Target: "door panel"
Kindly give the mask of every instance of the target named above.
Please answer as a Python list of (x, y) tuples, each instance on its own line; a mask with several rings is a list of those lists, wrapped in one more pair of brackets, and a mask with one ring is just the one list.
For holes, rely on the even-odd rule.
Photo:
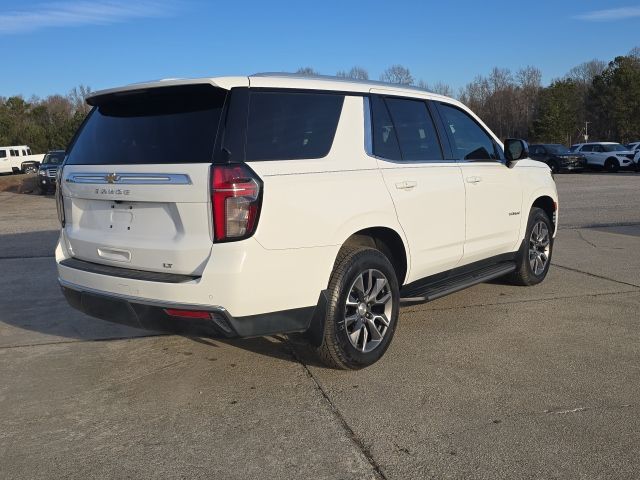
[(512, 252), (517, 248), (520, 235), (521, 216), (528, 213), (521, 211), (522, 203), (522, 193), (518, 176), (513, 170), (498, 162), (470, 162), (460, 164), (466, 192), (466, 238), (465, 242), (463, 264), (469, 263), (504, 253)]
[(388, 190), (393, 200), (399, 220), (407, 238), (411, 255), (411, 265), (408, 282), (412, 281), (453, 268), (458, 265), (462, 257), (465, 234), (465, 195), (460, 168), (457, 164), (434, 163), (408, 164), (396, 163), (378, 159), (378, 163)]

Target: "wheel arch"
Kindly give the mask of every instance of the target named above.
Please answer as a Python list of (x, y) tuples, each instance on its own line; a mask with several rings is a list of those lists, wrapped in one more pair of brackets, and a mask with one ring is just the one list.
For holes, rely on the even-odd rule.
[(557, 228), (556, 222), (557, 222), (556, 214), (557, 210), (557, 203), (551, 196), (547, 195), (541, 195), (536, 198), (533, 202), (529, 210), (529, 211), (533, 208), (541, 208), (548, 216), (552, 223), (555, 232)]
[(362, 229), (355, 232), (348, 236), (342, 244), (341, 248), (348, 246), (360, 246), (376, 248), (386, 255), (393, 266), (396, 273), (399, 285), (402, 286), (408, 274), (410, 257), (408, 249), (404, 239), (395, 229), (385, 226), (376, 226)]

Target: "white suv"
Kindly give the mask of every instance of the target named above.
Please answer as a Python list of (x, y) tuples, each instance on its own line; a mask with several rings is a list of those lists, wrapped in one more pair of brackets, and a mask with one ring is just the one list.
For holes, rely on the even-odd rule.
[(369, 82), (263, 74), (255, 76), (163, 81), (96, 92), (87, 100), (94, 108), (71, 145), (63, 167), (59, 171), (58, 206), (62, 229), (56, 253), (60, 283), (70, 304), (95, 317), (150, 328), (201, 335), (254, 336), (303, 331), (328, 366), (361, 369), (383, 356), (396, 329), (400, 304), (428, 301), (484, 281), (507, 275), (518, 285), (533, 285), (543, 280), (549, 270), (558, 210), (557, 190), (548, 165), (527, 159), (526, 143), (509, 139), (506, 156), (501, 143), (477, 117), (458, 101), (414, 88)]
[(616, 172), (621, 168), (631, 168), (635, 167), (634, 156), (634, 152), (629, 150), (628, 148), (618, 143), (612, 142), (595, 142), (593, 143), (585, 143), (575, 144), (571, 146), (570, 151), (583, 154), (586, 157), (588, 165), (598, 168), (602, 168), (610, 172)]

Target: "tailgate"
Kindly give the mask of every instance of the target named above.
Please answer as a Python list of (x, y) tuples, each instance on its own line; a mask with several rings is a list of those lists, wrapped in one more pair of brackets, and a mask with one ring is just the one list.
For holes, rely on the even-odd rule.
[(62, 181), (66, 217), (65, 234), (74, 257), (83, 260), (134, 269), (181, 274), (200, 275), (209, 257), (212, 245), (209, 188), (209, 164), (192, 164), (170, 165), (72, 165), (65, 166)]

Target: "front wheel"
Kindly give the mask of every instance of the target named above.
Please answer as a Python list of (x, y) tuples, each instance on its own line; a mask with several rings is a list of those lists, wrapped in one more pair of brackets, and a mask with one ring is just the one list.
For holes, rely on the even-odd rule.
[(618, 160), (613, 158), (610, 158), (606, 160), (605, 165), (605, 169), (607, 172), (614, 173), (618, 171), (620, 167)]
[(328, 302), (324, 324), (322, 342), (317, 351), (320, 358), (327, 366), (340, 369), (359, 369), (371, 365), (380, 359), (387, 349), (392, 339), (396, 328), (399, 310), (399, 287), (394, 269), (387, 257), (378, 250), (364, 247), (343, 247), (336, 261), (327, 292)]
[(548, 216), (544, 210), (534, 207), (530, 213), (526, 232), (522, 248), (518, 256), (516, 271), (512, 273), (509, 279), (511, 282), (517, 285), (529, 286), (537, 284), (544, 280), (548, 272), (550, 266), (553, 246), (553, 226)]

